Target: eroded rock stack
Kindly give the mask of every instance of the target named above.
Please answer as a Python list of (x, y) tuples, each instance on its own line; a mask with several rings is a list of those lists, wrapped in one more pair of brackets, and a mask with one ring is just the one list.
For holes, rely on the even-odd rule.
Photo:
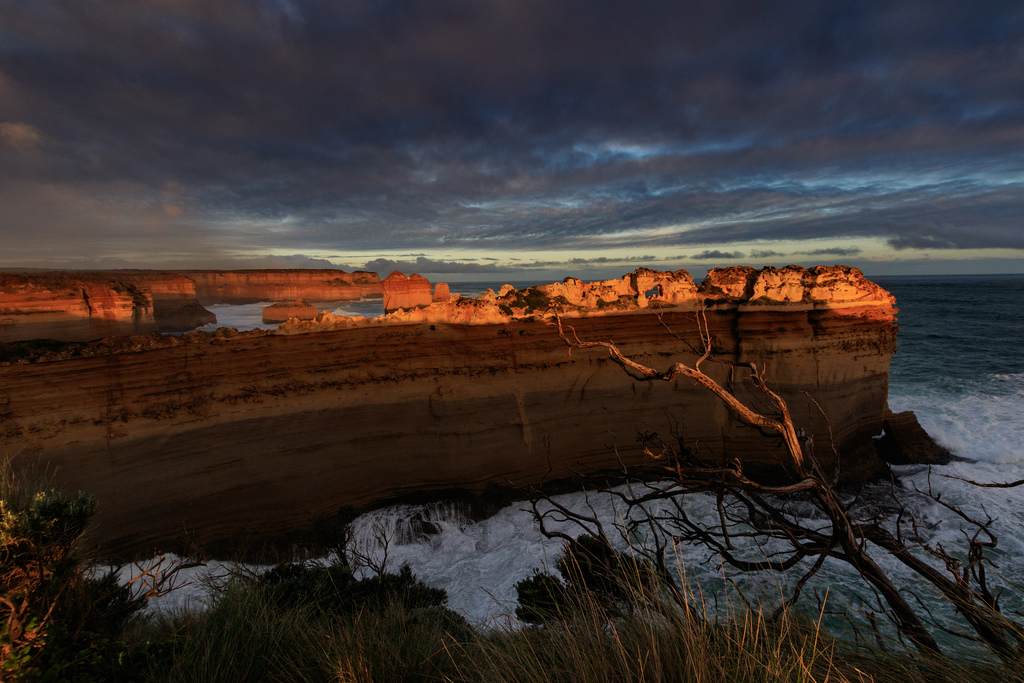
[(302, 300), (298, 300), (291, 302), (284, 302), (273, 304), (262, 309), (262, 319), (264, 323), (273, 324), (278, 324), (286, 321), (290, 319), (303, 320), (311, 320), (315, 319), (318, 313), (317, 307)]
[(401, 309), (407, 310), (431, 305), (434, 299), (431, 289), (431, 284), (427, 279), (417, 274), (407, 277), (400, 272), (394, 270), (382, 283), (384, 312), (391, 312)]

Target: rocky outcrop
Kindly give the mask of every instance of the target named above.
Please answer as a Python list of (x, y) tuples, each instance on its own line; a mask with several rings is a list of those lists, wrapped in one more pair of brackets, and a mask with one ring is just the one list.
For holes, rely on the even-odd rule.
[(185, 271), (181, 273), (146, 271), (20, 273), (0, 274), (0, 342), (44, 338), (72, 341), (88, 340), (106, 336), (163, 332), (184, 332), (216, 321), (216, 316), (204, 308), (203, 304), (229, 303), (234, 304), (303, 299), (314, 302), (351, 300), (381, 295), (381, 283), (376, 273), (323, 270)]
[(224, 303), (233, 304), (255, 303), (262, 301), (281, 302), (301, 299), (314, 302), (355, 300), (365, 297), (381, 296), (381, 284), (379, 276), (375, 273), (360, 271), (349, 273), (341, 270), (323, 269), (280, 269), (274, 270), (182, 271), (182, 274), (194, 281), (198, 300), (204, 304)]
[(685, 274), (641, 270), (620, 279), (591, 284), (573, 280), (520, 291), (508, 286), (474, 300), (457, 297), (374, 319), (341, 318), (322, 312), (315, 321), (287, 323), (273, 333), (195, 332), (179, 337), (144, 337), (137, 346), (83, 347), (65, 355), (35, 356), (36, 362), (0, 363), (0, 450), (15, 455), (19, 465), (56, 468), (57, 478), (72, 489), (95, 491), (100, 501), (95, 538), (110, 552), (169, 546), (186, 530), (200, 544), (233, 538), (257, 539), (297, 529), (343, 504), (363, 505), (390, 499), (462, 491), (479, 494), (501, 487), (555, 479), (577, 472), (644, 462), (634, 440), (638, 430), (678, 435), (710, 456), (743, 459), (751, 469), (776, 466), (782, 447), (777, 441), (739, 423), (707, 391), (682, 378), (671, 383), (635, 383), (598, 350), (569, 352), (546, 317), (558, 309), (581, 340), (614, 340), (622, 351), (651, 366), (664, 368), (675, 359), (691, 359), (700, 343), (696, 315), (703, 307), (716, 361), (703, 366), (749, 405), (760, 405), (743, 378), (742, 363), (765, 364), (768, 382), (787, 398), (796, 423), (814, 435), (813, 448), (820, 459), (861, 475), (878, 467), (871, 439), (882, 431), (896, 327), (892, 298), (853, 269), (751, 270), (714, 271), (700, 288)]
[(55, 272), (51, 273), (16, 273), (0, 274), (0, 342), (47, 338), (69, 341), (88, 340), (106, 336), (139, 334), (156, 331), (173, 332), (191, 329), (216, 321), (216, 316), (201, 306), (196, 299), (194, 282), (180, 275), (157, 273), (118, 273)]
[(316, 306), (309, 304), (302, 300), (297, 300), (293, 302), (288, 302), (276, 303), (262, 309), (262, 319), (264, 323), (278, 324), (286, 321), (290, 319), (303, 320), (311, 320), (316, 318), (318, 311)]
[[(561, 282), (519, 290), (506, 284), (496, 293), (491, 289), (474, 300), (459, 296), (430, 296), (430, 283), (417, 274), (407, 278), (400, 272), (393, 272), (384, 282), (386, 316), (378, 319), (356, 319), (323, 313), (315, 321), (282, 327), (279, 331), (284, 334), (341, 329), (359, 325), (427, 322), (463, 324), (497, 324), (557, 315), (567, 318), (614, 314), (637, 314), (666, 310), (687, 311), (732, 309), (754, 312), (765, 310), (809, 311), (842, 310), (844, 315), (893, 320), (896, 312), (894, 298), (855, 268), (844, 266), (806, 268), (790, 266), (782, 269), (738, 267), (711, 270), (699, 288), (686, 270), (663, 272), (642, 268), (619, 279), (589, 282), (568, 278)], [(447, 285), (439, 282), (437, 289), (446, 293)]]
[(818, 266), (808, 269), (792, 265), (781, 269), (770, 267), (759, 269), (737, 266), (710, 270), (700, 289), (701, 296), (710, 301), (739, 302), (748, 306), (775, 306), (784, 305), (795, 308), (811, 306), (818, 309), (839, 308), (850, 310), (863, 307), (866, 312), (876, 308), (883, 318), (894, 313), (895, 300), (890, 294), (876, 284), (866, 279), (858, 269), (847, 266)]
[(428, 306), (433, 302), (434, 298), (431, 292), (431, 284), (427, 279), (417, 274), (407, 277), (400, 272), (394, 271), (382, 282), (383, 300), (385, 312), (391, 312), (401, 309), (405, 310)]
[(876, 448), (881, 457), (891, 464), (898, 465), (916, 464), (945, 465), (956, 459), (962, 459), (953, 455), (949, 450), (935, 442), (919, 423), (914, 411), (905, 411), (898, 413), (887, 411), (883, 423), (884, 434), (876, 441)]

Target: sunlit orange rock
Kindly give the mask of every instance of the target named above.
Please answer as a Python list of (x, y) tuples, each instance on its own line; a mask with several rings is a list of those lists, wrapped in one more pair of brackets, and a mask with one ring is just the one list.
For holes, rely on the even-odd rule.
[(262, 301), (283, 302), (301, 299), (308, 301), (340, 301), (381, 296), (381, 281), (376, 273), (357, 271), (350, 273), (341, 270), (327, 269), (265, 269), (261, 270), (192, 270), (181, 272), (194, 281), (198, 300), (205, 304), (221, 303), (234, 304), (256, 303)]
[(50, 338), (65, 341), (84, 341), (106, 336), (138, 334), (158, 331), (171, 332), (187, 330), (216, 321), (216, 316), (201, 306), (196, 298), (194, 283), (181, 275), (155, 272), (33, 272), (29, 273), (0, 273), (0, 342), (42, 338)]
[(400, 272), (394, 270), (382, 283), (384, 310), (389, 312), (401, 309), (410, 309), (430, 305), (433, 300), (430, 282), (425, 278), (417, 274), (407, 277)]
[(312, 320), (317, 317), (318, 311), (317, 306), (309, 304), (302, 300), (297, 300), (293, 302), (284, 302), (273, 304), (262, 309), (262, 319), (264, 323), (271, 323), (275, 324), (284, 322), (292, 318), (300, 320)]
[(16, 465), (49, 467), (64, 488), (95, 492), (100, 502), (92, 538), (110, 552), (172, 547), (185, 528), (196, 543), (283, 536), (346, 504), (358, 505), (458, 491), (486, 498), (510, 482), (518, 486), (646, 461), (635, 441), (637, 430), (678, 433), (706, 457), (742, 460), (747, 471), (778, 465), (780, 442), (736, 421), (722, 403), (691, 381), (635, 383), (598, 348), (568, 351), (551, 320), (556, 311), (581, 340), (611, 340), (637, 361), (664, 370), (674, 361), (693, 361), (702, 342), (696, 319), (705, 319), (715, 359), (701, 366), (748, 405), (764, 405), (741, 374), (751, 363), (764, 370), (767, 383), (788, 401), (795, 423), (813, 435), (814, 455), (828, 467), (839, 459), (846, 474), (868, 474), (879, 467), (873, 444), (885, 421), (889, 365), (897, 341), (894, 300), (852, 267), (713, 270), (698, 290), (686, 271), (660, 272), (643, 269), (619, 279), (590, 283), (574, 280), (520, 290), (506, 286), (475, 299), (455, 297), (369, 319), (321, 313), (312, 321), (289, 320), (273, 331), (190, 333), (177, 337), (146, 335), (47, 352), (30, 359), (0, 360), (0, 452), (12, 454)]

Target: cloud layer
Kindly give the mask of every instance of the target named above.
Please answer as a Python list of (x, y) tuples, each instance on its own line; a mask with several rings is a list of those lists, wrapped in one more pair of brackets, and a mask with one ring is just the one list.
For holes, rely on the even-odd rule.
[(490, 265), (453, 258), (452, 252), (489, 256), (548, 251), (576, 252), (586, 262), (607, 249), (628, 255), (689, 253), (691, 260), (861, 255), (872, 242), (893, 251), (1024, 250), (1024, 12), (1019, 2), (962, 3), (951, 0), (850, 3), (793, 2), (781, 7), (746, 1), (708, 3), (452, 0), (323, 3), (298, 0), (144, 0), (127, 4), (96, 0), (0, 2), (0, 231), (6, 262), (118, 257), (141, 264), (269, 254), (362, 254), (382, 268), (418, 263), (386, 254), (422, 251), (432, 267), (484, 272)]

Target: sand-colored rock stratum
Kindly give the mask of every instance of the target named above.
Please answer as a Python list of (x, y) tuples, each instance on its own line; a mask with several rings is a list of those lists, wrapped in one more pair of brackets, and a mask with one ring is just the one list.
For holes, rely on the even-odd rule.
[(185, 532), (200, 543), (270, 537), (298, 529), (342, 504), (364, 505), (398, 497), (438, 495), (456, 490), (476, 494), (618, 465), (613, 445), (626, 463), (640, 461), (637, 430), (669, 435), (673, 428), (703, 453), (768, 465), (776, 464), (781, 443), (735, 421), (721, 403), (687, 379), (657, 384), (634, 383), (599, 350), (569, 352), (549, 320), (557, 310), (582, 340), (614, 340), (623, 352), (660, 369), (677, 360), (693, 360), (699, 337), (695, 313), (704, 306), (716, 360), (703, 367), (750, 405), (762, 405), (743, 382), (738, 363), (766, 364), (768, 381), (789, 401), (796, 423), (813, 433), (816, 455), (834, 462), (833, 443), (847, 472), (876, 467), (871, 438), (883, 431), (890, 364), (897, 332), (893, 297), (851, 267), (713, 270), (699, 288), (685, 271), (661, 272), (642, 269), (616, 280), (588, 284), (575, 279), (520, 291), (507, 286), (474, 300), (452, 296), (374, 319), (344, 318), (322, 313), (313, 321), (290, 321), (276, 331), (140, 337), (81, 346), (28, 361), (0, 365), (0, 452), (23, 466), (35, 462), (57, 467), (57, 478), (72, 488), (96, 492), (100, 502), (95, 538), (112, 552), (169, 547)]

